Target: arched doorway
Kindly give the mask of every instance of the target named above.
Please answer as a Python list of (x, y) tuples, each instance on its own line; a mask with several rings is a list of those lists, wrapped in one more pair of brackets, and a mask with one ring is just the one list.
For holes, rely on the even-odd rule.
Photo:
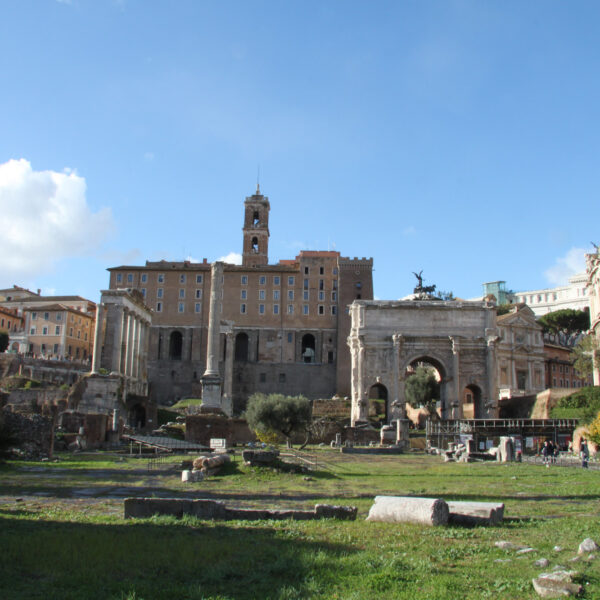
[(169, 358), (172, 360), (181, 360), (182, 356), (182, 336), (181, 332), (177, 331), (173, 331), (170, 335), (169, 342)]
[(249, 339), (247, 334), (243, 332), (236, 334), (235, 343), (234, 361), (246, 362), (248, 361), (249, 353)]
[(301, 346), (301, 350), (302, 362), (307, 363), (316, 363), (315, 346), (315, 337), (311, 334), (306, 334), (302, 337)]
[[(442, 364), (436, 359), (429, 356), (421, 356), (411, 360), (407, 366), (404, 375), (405, 398), (407, 402), (413, 402), (411, 406), (435, 417), (445, 418), (446, 402), (446, 372)], [(417, 386), (414, 381), (408, 382), (412, 376), (418, 376), (420, 380)]]
[(372, 424), (380, 426), (388, 422), (387, 408), (388, 392), (387, 388), (382, 383), (376, 383), (369, 389), (368, 398), (368, 419)]
[(462, 404), (462, 418), (467, 419), (480, 419), (484, 417), (483, 407), (481, 397), (481, 389), (476, 385), (470, 383), (463, 391), (461, 400)]
[(137, 429), (141, 429), (145, 427), (146, 421), (146, 411), (144, 406), (140, 404), (136, 404), (129, 410), (129, 422), (131, 426)]

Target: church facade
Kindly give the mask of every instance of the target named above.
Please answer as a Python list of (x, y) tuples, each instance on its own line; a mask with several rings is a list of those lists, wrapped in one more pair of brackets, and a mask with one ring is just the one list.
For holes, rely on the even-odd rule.
[(220, 292), (216, 302), (210, 302), (213, 270), (208, 262), (148, 262), (143, 266), (122, 266), (110, 268), (110, 289), (138, 289), (152, 313), (148, 344), (148, 379), (150, 400), (166, 405), (183, 398), (201, 397), (201, 379), (207, 367), (207, 351), (211, 308), (219, 313), (218, 362), (222, 393), (228, 400), (231, 413), (236, 414), (242, 411), (249, 396), (256, 392), (304, 395), (312, 399), (329, 398), (335, 394), (350, 396), (350, 355), (347, 339), (350, 329), (349, 305), (356, 299), (372, 300), (373, 296), (372, 258), (343, 258), (338, 251), (301, 251), (294, 259), (268, 264), (270, 200), (258, 190), (244, 201), (243, 250), (242, 265), (224, 264), (218, 271)]

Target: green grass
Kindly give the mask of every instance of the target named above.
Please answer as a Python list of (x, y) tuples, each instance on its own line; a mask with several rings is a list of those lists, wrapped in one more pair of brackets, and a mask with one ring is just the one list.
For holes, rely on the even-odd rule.
[[(530, 580), (542, 571), (532, 563), (542, 557), (580, 571), (586, 598), (600, 598), (600, 560), (569, 562), (586, 536), (600, 542), (600, 486), (597, 471), (555, 467), (550, 469), (528, 464), (501, 465), (494, 463), (444, 464), (440, 458), (422, 455), (384, 456), (345, 455), (326, 449), (312, 450), (320, 465), (307, 482), (305, 474), (246, 467), (238, 460), (222, 474), (197, 484), (181, 484), (177, 466), (182, 457), (175, 457), (157, 472), (147, 473), (144, 460), (120, 457), (108, 453), (66, 456), (58, 463), (11, 463), (0, 467), (0, 598), (180, 599), (240, 600), (260, 598), (278, 600), (311, 598), (443, 600), (448, 599), (536, 599)], [(139, 521), (122, 519), (122, 500), (110, 494), (125, 486), (145, 495), (164, 493), (174, 496), (195, 492), (200, 497), (214, 497), (239, 506), (311, 507), (318, 502), (350, 504), (360, 507), (356, 522), (331, 521), (217, 522), (162, 517)], [(414, 495), (506, 502), (506, 519), (501, 526), (472, 528), (429, 528), (411, 524), (367, 523), (364, 519), (376, 494)], [(535, 553), (518, 557), (493, 545), (499, 539), (536, 547)], [(78, 496), (75, 492), (80, 489), (99, 490), (94, 498)], [(558, 554), (552, 549), (557, 544), (566, 549)], [(493, 562), (510, 557), (511, 562)]]

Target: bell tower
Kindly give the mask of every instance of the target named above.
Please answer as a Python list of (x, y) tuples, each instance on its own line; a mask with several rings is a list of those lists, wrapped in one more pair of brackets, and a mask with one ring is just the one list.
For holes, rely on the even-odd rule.
[(268, 246), (269, 234), (268, 223), (270, 207), (268, 197), (264, 196), (260, 193), (260, 188), (258, 184), (255, 194), (245, 199), (245, 212), (243, 232), (243, 257), (242, 264), (245, 266), (259, 266), (268, 264)]

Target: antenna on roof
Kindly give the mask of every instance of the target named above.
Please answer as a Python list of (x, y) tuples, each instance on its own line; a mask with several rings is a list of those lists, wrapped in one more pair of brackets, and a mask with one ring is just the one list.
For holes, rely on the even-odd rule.
[(258, 165), (257, 168), (257, 182), (256, 195), (260, 195), (260, 165)]

